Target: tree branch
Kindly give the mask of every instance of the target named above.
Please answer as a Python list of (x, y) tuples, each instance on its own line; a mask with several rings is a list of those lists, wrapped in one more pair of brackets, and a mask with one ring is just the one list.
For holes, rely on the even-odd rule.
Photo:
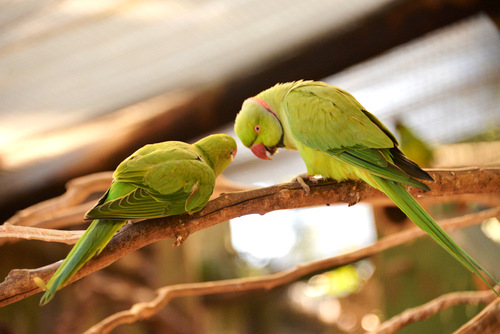
[(0, 238), (6, 240), (11, 239), (15, 239), (38, 240), (49, 242), (56, 242), (70, 244), (75, 244), (79, 238), (80, 238), (84, 231), (68, 231), (39, 228), (27, 226), (20, 226), (12, 225), (8, 223), (4, 223), (4, 224), (0, 226)]
[(490, 304), (477, 315), (464, 325), (453, 334), (465, 334), (488, 333), (497, 333), (498, 331), (500, 320), (500, 298), (498, 298)]
[[(124, 226), (99, 255), (91, 259), (74, 277), (71, 282), (79, 279), (110, 264), (129, 253), (156, 241), (168, 238), (176, 238), (176, 245), (181, 243), (192, 233), (225, 221), (244, 215), (256, 213), (261, 214), (276, 210), (323, 205), (329, 203), (345, 203), (354, 204), (361, 200), (372, 200), (386, 196), (362, 182), (349, 181), (340, 183), (334, 182), (321, 182), (311, 185), (311, 195), (305, 196), (301, 187), (295, 183), (289, 183), (251, 190), (224, 194), (208, 203), (203, 210), (192, 215), (183, 215), (142, 221)], [(439, 196), (451, 194), (480, 193), (497, 193), (500, 188), (500, 168), (475, 168), (441, 171), (431, 171), (431, 175), (436, 179), (437, 183), (428, 183), (433, 188), (424, 196)], [(29, 270), (25, 269), (12, 270), (0, 286), (0, 306), (7, 305), (41, 291), (32, 279), (38, 276), (46, 281), (53, 273), (58, 266), (58, 262), (41, 268)], [(422, 195), (425, 193), (418, 189), (410, 189), (414, 195)], [(323, 268), (331, 267), (332, 263), (327, 263)], [(475, 215), (476, 222), (480, 219)]]
[(391, 334), (412, 323), (419, 321), (423, 321), (447, 308), (461, 304), (469, 304), (473, 305), (478, 304), (487, 304), (495, 300), (496, 296), (492, 291), (487, 290), (485, 291), (463, 292), (455, 292), (443, 295), (427, 303), (417, 307), (409, 309), (398, 315), (384, 322), (373, 334)]
[(104, 193), (110, 185), (112, 181), (112, 172), (100, 172), (73, 179), (66, 184), (66, 192), (62, 195), (36, 204), (18, 212), (6, 222), (13, 225), (35, 226), (49, 228), (57, 228), (70, 225), (68, 222), (81, 223), (83, 214), (91, 208), (95, 203), (93, 202), (85, 202), (93, 193)]

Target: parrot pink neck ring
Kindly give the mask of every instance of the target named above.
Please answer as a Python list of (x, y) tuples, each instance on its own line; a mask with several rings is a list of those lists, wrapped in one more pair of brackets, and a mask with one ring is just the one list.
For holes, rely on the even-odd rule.
[(253, 97), (246, 99), (254, 102), (265, 108), (265, 109), (271, 113), (279, 120), (278, 116), (277, 115), (265, 100), (256, 97)]

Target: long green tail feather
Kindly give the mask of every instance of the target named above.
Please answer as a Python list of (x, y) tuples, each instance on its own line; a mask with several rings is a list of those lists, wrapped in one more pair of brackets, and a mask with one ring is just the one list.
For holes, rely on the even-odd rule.
[(94, 220), (87, 230), (77, 242), (68, 255), (45, 286), (46, 291), (39, 302), (41, 306), (47, 304), (54, 296), (57, 290), (63, 287), (91, 257), (99, 253), (106, 246), (113, 236), (115, 232), (119, 230), (126, 222), (126, 220)]
[(492, 286), (485, 277), (484, 274), (493, 281), (495, 285), (500, 285), (496, 279), (489, 273), (456, 243), (451, 238), (432, 218), (407, 191), (404, 185), (397, 183), (393, 181), (373, 176), (374, 186), (385, 193), (414, 223), (419, 227), (426, 232), (442, 247), (452, 255), (468, 269), (479, 276), (486, 285), (491, 289), (499, 296), (499, 294)]

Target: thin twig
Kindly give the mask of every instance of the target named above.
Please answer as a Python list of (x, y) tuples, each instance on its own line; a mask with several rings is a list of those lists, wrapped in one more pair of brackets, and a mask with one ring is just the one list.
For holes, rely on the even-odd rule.
[(377, 334), (391, 334), (408, 325), (415, 322), (423, 321), (445, 309), (460, 304), (468, 304), (472, 305), (481, 304), (487, 304), (495, 300), (496, 296), (492, 291), (488, 290), (486, 291), (462, 292), (454, 292), (443, 295), (427, 303), (417, 307), (409, 309), (394, 317), (386, 321), (375, 331), (370, 333)]
[(75, 244), (78, 239), (80, 238), (84, 231), (65, 231), (32, 227), (28, 226), (20, 226), (12, 225), (8, 223), (4, 223), (3, 225), (0, 225), (0, 238), (11, 239), (9, 238), (15, 239), (38, 240), (49, 242), (56, 242), (70, 244)]

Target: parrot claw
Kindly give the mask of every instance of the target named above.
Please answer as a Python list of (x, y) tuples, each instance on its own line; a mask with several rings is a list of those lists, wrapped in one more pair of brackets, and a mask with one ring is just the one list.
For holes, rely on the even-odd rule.
[(304, 173), (297, 176), (293, 179), (292, 178), (292, 182), (296, 182), (300, 184), (307, 196), (308, 195), (309, 195), (311, 191), (309, 185), (307, 185), (306, 181), (309, 181), (317, 185), (318, 181), (314, 176)]

